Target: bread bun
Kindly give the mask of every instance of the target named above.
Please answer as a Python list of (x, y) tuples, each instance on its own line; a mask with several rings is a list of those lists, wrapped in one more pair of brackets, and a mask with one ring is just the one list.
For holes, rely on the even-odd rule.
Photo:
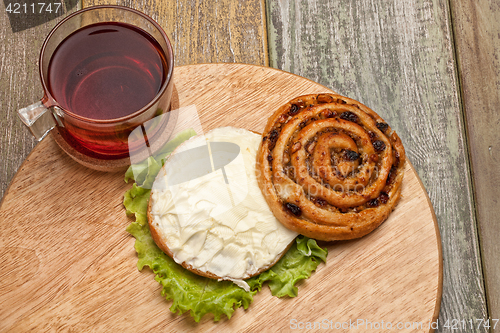
[[(261, 136), (240, 128), (225, 127), (215, 129), (202, 136), (196, 136), (185, 142), (172, 153), (158, 174), (150, 196), (147, 215), (151, 234), (155, 242), (161, 250), (185, 268), (198, 275), (219, 280), (230, 280), (246, 289), (248, 286), (243, 280), (259, 274), (273, 266), (286, 252), (293, 243), (297, 233), (289, 230), (277, 221), (268, 206), (259, 188), (255, 174), (255, 162)], [(215, 148), (220, 142), (233, 144), (238, 147), (233, 154), (225, 155)], [(182, 183), (170, 178), (184, 172), (198, 175), (188, 180), (181, 174)], [(218, 169), (200, 173), (197, 166), (206, 163)], [(193, 161), (182, 159), (182, 163), (176, 163), (184, 152), (193, 152)], [(207, 147), (206, 156), (210, 156), (210, 162), (204, 161), (200, 155), (206, 154), (203, 147)]]
[[(149, 226), (151, 235), (154, 241), (159, 248), (166, 254), (174, 260), (174, 254), (169, 248), (165, 237), (161, 235), (161, 231), (153, 224), (149, 222)], [(179, 264), (186, 269), (200, 276), (218, 280), (228, 280), (228, 277), (222, 277), (214, 274), (208, 271), (203, 271), (192, 266), (185, 261), (184, 261)], [(293, 241), (288, 244), (288, 246), (280, 253), (279, 253), (273, 261), (267, 265), (262, 267), (254, 273), (248, 275), (245, 279), (258, 275), (263, 272), (267, 270), (276, 264), (283, 256), (289, 249), (293, 245)], [(152, 200), (150, 200), (148, 206), (148, 221), (152, 221), (154, 218), (151, 213)]]

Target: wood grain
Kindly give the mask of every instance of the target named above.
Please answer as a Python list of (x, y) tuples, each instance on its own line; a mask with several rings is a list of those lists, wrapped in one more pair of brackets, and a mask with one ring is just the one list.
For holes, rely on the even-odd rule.
[(83, 7), (101, 4), (114, 4), (132, 7), (149, 15), (161, 25), (171, 40), (177, 66), (200, 63), (232, 62), (262, 65), (268, 65), (266, 32), (265, 21), (265, 6), (263, 0), (218, 0), (214, 1), (190, 0), (167, 0), (163, 1), (145, 0), (138, 1), (126, 0), (82, 0)]
[[(0, 2), (0, 9), (0, 199), (1, 199), (10, 181), (23, 161), (36, 144), (30, 132), (26, 129), (17, 116), (17, 110), (41, 99), (43, 94), (38, 72), (38, 57), (43, 42), (46, 36), (62, 17), (58, 17), (47, 22), (36, 25), (40, 21), (44, 21), (43, 17), (48, 15), (43, 13), (38, 16), (31, 16), (30, 19), (37, 22), (24, 22), (27, 15), (19, 14), (19, 20), (13, 21), (12, 26), (5, 8), (5, 2)], [(63, 9), (65, 13), (74, 12), (77, 8), (76, 4), (66, 1)]]
[(489, 314), (490, 318), (500, 318), (500, 266), (497, 261), (500, 256), (500, 246), (498, 239), (500, 228), (498, 221), (500, 214), (500, 189), (497, 185), (500, 181), (500, 138), (498, 134), (500, 127), (500, 58), (500, 7), (498, 2), (482, 0), (478, 1), (451, 1), (457, 54), (464, 107), (466, 117), (476, 203), (476, 209), (480, 235), (483, 266), (484, 270)]
[[(123, 193), (132, 185), (123, 183), (123, 173), (104, 173), (84, 168), (63, 153), (50, 136), (40, 143), (22, 165), (6, 195), (0, 210), (0, 261), (3, 267), (0, 283), (0, 330), (7, 332), (32, 331), (119, 331), (150, 332), (293, 331), (293, 318), (302, 323), (332, 320), (331, 325), (361, 318), (372, 321), (422, 323), (419, 327), (397, 330), (403, 332), (429, 332), (428, 323), (437, 316), (442, 284), (442, 271), (438, 228), (428, 197), (411, 164), (407, 164), (400, 203), (385, 223), (369, 235), (359, 240), (330, 243), (328, 261), (309, 279), (301, 284), (298, 298), (281, 299), (271, 296), (267, 288), (258, 294), (248, 310), (237, 309), (232, 319), (215, 323), (208, 315), (198, 325), (186, 314), (177, 317), (169, 312), (170, 302), (164, 300), (150, 270), (137, 272), (133, 238), (124, 231), (130, 221), (122, 205)], [(301, 94), (330, 91), (321, 85), (297, 76), (269, 68), (236, 64), (189, 65), (176, 68), (174, 81), (178, 90), (181, 107), (196, 108), (204, 131), (220, 126), (235, 126), (261, 132), (273, 111), (283, 103)], [(361, 326), (362, 332), (380, 332), (380, 327)]]
[[(349, 97), (359, 100), (377, 112), (395, 128), (404, 143), (409, 157), (425, 185), (435, 209), (442, 236), (444, 259), (444, 287), (441, 320), (487, 318), (487, 313), (473, 203), (471, 182), (457, 78), (448, 1), (434, 0), (419, 1), (415, 0), (393, 1), (378, 0), (322, 1), (284, 1), (270, 0), (267, 8), (268, 18), (270, 65), (309, 78)], [(474, 331), (486, 332), (484, 327)]]

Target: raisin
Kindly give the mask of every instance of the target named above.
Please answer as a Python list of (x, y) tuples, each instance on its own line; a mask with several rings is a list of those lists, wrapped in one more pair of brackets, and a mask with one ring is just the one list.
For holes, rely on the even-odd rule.
[(316, 202), (314, 203), (320, 207), (323, 207), (327, 205), (327, 201), (321, 198), (317, 198), (314, 201)]
[(387, 193), (383, 192), (381, 192), (379, 196), (379, 200), (382, 204), (386, 204), (389, 200), (389, 195)]
[(373, 208), (379, 206), (379, 200), (380, 199), (376, 198), (374, 199), (373, 199), (367, 202), (367, 206), (371, 208)]
[(292, 116), (297, 114), (299, 112), (300, 108), (298, 105), (294, 104), (292, 104), (288, 113), (288, 115)]
[(267, 159), (270, 164), (273, 160), (272, 154), (268, 154)]
[(376, 140), (377, 139), (377, 135), (373, 132), (372, 131), (368, 131), (368, 133), (369, 137), (372, 142)]
[(327, 109), (322, 112), (323, 116), (326, 120), (326, 118), (331, 118), (337, 115), (336, 114), (334, 111)]
[(386, 181), (386, 184), (389, 185), (393, 182), (396, 176), (397, 171), (397, 167), (393, 165), (390, 170)]
[(377, 152), (381, 152), (385, 150), (386, 146), (384, 142), (380, 140), (377, 140), (373, 142), (373, 146), (374, 148)]
[(385, 132), (389, 126), (387, 123), (381, 123), (377, 122), (376, 125), (377, 128), (381, 131), (385, 133)]
[(273, 129), (269, 134), (268, 138), (269, 142), (269, 148), (270, 150), (274, 149), (276, 142), (279, 136), (279, 132), (275, 129)]
[(400, 161), (400, 155), (398, 151), (396, 149), (395, 151), (395, 155), (394, 153), (395, 159), (395, 163), (393, 164), (398, 165), (399, 165)]
[(333, 97), (329, 95), (323, 94), (319, 94), (317, 97), (317, 101), (320, 103), (332, 103), (333, 101)]
[(287, 115), (283, 114), (278, 118), (278, 122), (281, 123), (287, 122), (286, 121), (288, 117)]
[(374, 162), (374, 163), (378, 162), (379, 158), (377, 154), (374, 154), (370, 155), (370, 161)]
[(345, 120), (357, 123), (359, 120), (359, 118), (355, 113), (348, 111), (344, 112), (340, 115), (340, 118)]
[(348, 161), (355, 161), (359, 159), (360, 158), (360, 154), (357, 153), (357, 152), (347, 149), (344, 151), (343, 158), (344, 159)]
[(298, 216), (300, 216), (302, 213), (301, 208), (294, 204), (290, 203), (286, 203), (285, 206), (286, 209), (290, 211), (293, 215)]

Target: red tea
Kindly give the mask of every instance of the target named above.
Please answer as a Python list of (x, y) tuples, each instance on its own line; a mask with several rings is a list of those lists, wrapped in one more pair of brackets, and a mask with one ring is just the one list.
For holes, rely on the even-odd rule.
[(53, 54), (49, 65), (48, 80), (49, 90), (54, 98), (63, 108), (82, 117), (99, 120), (108, 119), (114, 119), (126, 116), (144, 107), (158, 94), (166, 75), (165, 57), (158, 42), (146, 32), (132, 25), (112, 22), (89, 25), (74, 32), (61, 42)]
[[(63, 40), (57, 47), (51, 57), (48, 69), (47, 84), (50, 93), (60, 106), (77, 116), (84, 117), (84, 121), (67, 119), (64, 127), (58, 127), (60, 133), (73, 148), (86, 155), (101, 159), (113, 159), (127, 157), (130, 149), (134, 149), (135, 143), (129, 148), (128, 137), (138, 119), (122, 121), (119, 119), (138, 111), (155, 99), (164, 84), (169, 70), (166, 57), (160, 45), (151, 35), (139, 28), (128, 24), (113, 22), (91, 24), (74, 32)], [(154, 105), (147, 113), (158, 115), (168, 111), (168, 106), (162, 102)], [(113, 120), (104, 124), (95, 123), (103, 120)], [(148, 120), (143, 116), (138, 116), (141, 121)]]

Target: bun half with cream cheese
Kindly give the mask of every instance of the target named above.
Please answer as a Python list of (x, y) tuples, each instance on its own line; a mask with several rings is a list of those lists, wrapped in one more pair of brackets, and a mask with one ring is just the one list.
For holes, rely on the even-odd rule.
[(275, 218), (261, 192), (255, 176), (256, 158), (261, 136), (244, 129), (229, 127), (215, 129), (203, 135), (196, 136), (185, 142), (172, 153), (158, 174), (152, 189), (147, 212), (149, 225), (152, 237), (159, 248), (185, 268), (199, 275), (219, 280), (231, 280), (244, 289), (250, 289), (244, 280), (261, 273), (271, 267), (287, 252), (298, 234), (286, 228)]

